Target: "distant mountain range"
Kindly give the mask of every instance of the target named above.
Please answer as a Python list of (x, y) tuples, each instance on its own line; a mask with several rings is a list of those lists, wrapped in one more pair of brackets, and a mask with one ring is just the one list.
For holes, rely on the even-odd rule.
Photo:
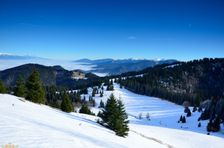
[(48, 66), (60, 65), (61, 66), (67, 70), (72, 70), (79, 69), (87, 72), (91, 72), (101, 76), (119, 74), (126, 72), (133, 71), (138, 71), (146, 68), (155, 66), (161, 64), (170, 64), (178, 61), (176, 60), (171, 59), (165, 60), (159, 60), (137, 59), (126, 59), (116, 60), (108, 58), (106, 59), (91, 60), (89, 59), (82, 59), (73, 61), (65, 60), (56, 60), (38, 57), (32, 56), (26, 56), (16, 55), (10, 54), (0, 53), (0, 70), (4, 70), (22, 65), (31, 63), (34, 64), (38, 64)]
[(120, 60), (108, 59), (100, 59), (96, 60), (84, 59), (80, 59), (73, 62), (81, 63), (83, 65), (94, 65), (94, 67), (89, 71), (92, 72), (101, 73), (105, 73), (109, 75), (112, 75), (119, 74), (131, 71), (137, 71), (142, 70), (146, 68), (151, 67), (162, 64), (171, 64), (176, 62), (178, 61), (173, 59), (163, 60), (157, 60), (139, 59), (124, 59)]

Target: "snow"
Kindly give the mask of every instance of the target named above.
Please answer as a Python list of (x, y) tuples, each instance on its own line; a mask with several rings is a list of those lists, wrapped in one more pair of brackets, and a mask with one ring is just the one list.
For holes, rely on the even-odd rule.
[[(127, 112), (129, 116), (130, 123), (129, 125), (131, 130), (142, 134), (147, 137), (151, 137), (159, 139), (176, 147), (188, 148), (191, 147), (214, 147), (214, 142), (216, 143), (215, 147), (224, 147), (224, 129), (223, 125), (220, 132), (207, 134), (206, 128), (208, 121), (201, 121), (201, 128), (197, 127), (198, 123), (197, 119), (198, 119), (201, 113), (197, 112), (192, 112), (192, 116), (186, 118), (187, 122), (185, 124), (177, 122), (182, 114), (186, 116), (184, 112), (184, 108), (181, 106), (158, 98), (135, 94), (125, 89), (120, 89), (118, 84), (114, 84), (114, 91), (104, 91), (104, 96), (105, 97), (101, 98), (98, 96), (94, 98), (99, 105), (101, 99), (105, 102), (112, 92), (115, 96), (115, 97), (120, 99), (124, 102)], [(96, 113), (100, 110), (97, 108), (91, 109)], [(146, 119), (146, 115), (148, 112), (150, 116), (150, 120)], [(142, 120), (138, 119), (140, 112), (142, 115)], [(192, 106), (190, 109), (192, 110)]]
[[(48, 106), (33, 103), (12, 95), (0, 94), (0, 147), (9, 143), (17, 145), (20, 147), (35, 147), (64, 147), (89, 148), (101, 147), (124, 148), (122, 147), (134, 148), (138, 147), (145, 148), (151, 147), (156, 148), (173, 148), (192, 148), (196, 147), (211, 148), (224, 148), (224, 134), (220, 132), (218, 133), (211, 133), (211, 135), (206, 135), (206, 131), (205, 129), (207, 121), (202, 122), (202, 127), (198, 129), (196, 120), (200, 113), (193, 113), (192, 117), (187, 118), (187, 124), (178, 124), (177, 121), (183, 113), (183, 108), (175, 104), (156, 98), (135, 94), (125, 89), (120, 89), (118, 84), (114, 84), (115, 91), (104, 91), (104, 97), (102, 98), (98, 96), (94, 97), (98, 105), (101, 100), (106, 101), (110, 94), (113, 92), (116, 97), (121, 99), (125, 104), (126, 109), (129, 115), (130, 124), (129, 125), (130, 129), (128, 137), (124, 138), (115, 135), (113, 131), (107, 129), (96, 123), (98, 117), (76, 113), (66, 113)], [(143, 119), (137, 119), (139, 113), (143, 113)], [(150, 121), (145, 118), (146, 113), (150, 113)], [(96, 107), (91, 109), (96, 113), (100, 110)], [(87, 90), (91, 93), (91, 89)]]
[(147, 147), (149, 145), (153, 147), (165, 147), (165, 146), (154, 141), (143, 138), (135, 133), (131, 133), (127, 138), (123, 138), (115, 135), (114, 132), (107, 129), (96, 123), (97, 117), (74, 113), (65, 113), (63, 112), (44, 105), (35, 104), (28, 101), (21, 101), (20, 98), (10, 95), (4, 95), (0, 94), (0, 147), (10, 143), (24, 148), (29, 147), (29, 148), (36, 147), (69, 147), (84, 148), (89, 147), (93, 148), (100, 147), (116, 148), (129, 147), (137, 147), (140, 143), (143, 147)]

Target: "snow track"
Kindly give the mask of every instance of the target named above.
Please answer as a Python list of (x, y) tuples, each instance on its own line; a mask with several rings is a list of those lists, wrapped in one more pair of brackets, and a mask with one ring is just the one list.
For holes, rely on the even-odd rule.
[(143, 134), (133, 130), (130, 130), (130, 132), (132, 132), (140, 136), (149, 140), (151, 140), (163, 145), (167, 146), (169, 148), (176, 148), (173, 146), (168, 144), (163, 142), (163, 141), (160, 140), (155, 138), (149, 137)]

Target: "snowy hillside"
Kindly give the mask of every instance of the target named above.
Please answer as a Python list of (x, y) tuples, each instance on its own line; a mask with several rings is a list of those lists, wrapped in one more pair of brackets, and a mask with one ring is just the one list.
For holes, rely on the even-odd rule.
[[(114, 84), (114, 90), (113, 92), (109, 91), (105, 91), (104, 97), (100, 98), (99, 96), (95, 97), (97, 103), (100, 104), (99, 103), (101, 99), (105, 102), (111, 93), (112, 93), (117, 97), (115, 98), (120, 98), (125, 104), (127, 112), (129, 115), (131, 122), (131, 123), (135, 124), (149, 125), (178, 129), (192, 131), (207, 134), (206, 128), (207, 124), (208, 121), (201, 121), (202, 127), (200, 128), (197, 127), (198, 123), (198, 117), (199, 119), (201, 113), (197, 112), (193, 112), (191, 117), (186, 117), (187, 123), (183, 124), (182, 123), (178, 123), (178, 121), (181, 115), (187, 116), (185, 112), (184, 114), (184, 110), (183, 106), (177, 105), (168, 101), (160, 99), (154, 97), (150, 97), (133, 93), (125, 89), (120, 89), (118, 84)], [(220, 137), (224, 137), (224, 127), (222, 126), (221, 125), (222, 131), (222, 132), (215, 133), (211, 133), (211, 135), (219, 136)], [(150, 121), (146, 119), (146, 114), (150, 114)], [(142, 113), (142, 120), (137, 119), (140, 113), (141, 115)], [(99, 109), (97, 108), (93, 108), (94, 112), (97, 113)], [(192, 108), (190, 108), (191, 110), (192, 111)]]
[[(65, 113), (59, 110), (43, 105), (35, 104), (17, 97), (10, 95), (4, 95), (0, 94), (0, 146), (10, 143), (23, 147), (82, 147), (84, 148), (89, 147), (93, 148), (98, 147), (115, 147), (113, 148), (127, 147), (134, 148), (139, 147), (168, 148), (196, 148), (200, 147), (207, 148), (224, 148), (224, 134), (220, 132), (212, 135), (206, 135), (205, 127), (206, 123), (202, 123), (202, 127), (198, 129), (197, 122), (193, 119), (198, 117), (198, 114), (194, 114), (189, 120), (187, 117), (187, 123), (182, 125), (176, 122), (183, 111), (182, 107), (159, 99), (138, 95), (130, 92), (124, 89), (120, 89), (118, 85), (115, 84), (115, 96), (122, 98), (126, 106), (127, 111), (129, 115), (130, 125), (129, 137), (124, 138), (116, 136), (113, 131), (111, 131), (103, 127), (96, 123), (97, 117), (74, 113)], [(103, 99), (105, 102), (111, 91), (106, 91)], [(143, 114), (143, 119), (140, 120), (134, 117), (139, 115), (139, 112)], [(144, 118), (146, 113), (150, 114), (150, 121)], [(95, 98), (98, 104), (101, 98), (97, 96)], [(93, 112), (98, 112), (99, 108), (93, 108)]]
[(94, 148), (97, 147), (110, 147), (114, 148), (123, 147), (137, 147), (140, 143), (144, 148), (150, 145), (153, 147), (165, 147), (165, 146), (155, 141), (144, 138), (134, 133), (130, 133), (129, 138), (124, 138), (116, 136), (113, 132), (99, 125), (95, 121), (95, 117), (74, 113), (68, 114), (44, 105), (35, 104), (28, 101), (21, 101), (21, 99), (14, 96), (8, 95), (0, 95), (0, 144), (1, 146), (9, 143), (17, 145), (22, 148), (27, 147), (31, 148), (32, 147), (74, 147), (78, 148), (79, 147), (83, 148), (90, 147)]

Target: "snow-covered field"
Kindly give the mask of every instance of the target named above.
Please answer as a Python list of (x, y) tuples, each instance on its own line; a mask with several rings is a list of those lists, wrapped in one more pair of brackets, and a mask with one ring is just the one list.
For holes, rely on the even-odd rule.
[[(224, 148), (224, 133), (211, 133), (211, 135), (206, 135), (206, 129), (205, 131), (206, 122), (202, 122), (202, 127), (198, 129), (195, 119), (200, 115), (197, 113), (193, 113), (193, 117), (187, 118), (187, 124), (178, 124), (177, 121), (182, 113), (183, 115), (183, 107), (155, 98), (138, 95), (130, 92), (124, 89), (120, 89), (116, 83), (114, 92), (116, 97), (121, 98), (124, 102), (129, 115), (130, 125), (129, 123), (130, 129), (129, 136), (125, 138), (119, 137), (114, 134), (114, 132), (107, 129), (96, 123), (97, 117), (74, 113), (65, 113), (59, 110), (43, 105), (35, 104), (12, 95), (0, 94), (0, 146), (11, 143), (23, 148), (24, 147), (48, 147), (81, 147), (85, 148), (89, 147), (93, 148), (98, 147), (115, 147), (113, 148), (128, 147), (132, 148), (141, 147), (149, 148), (148, 147), (158, 148), (162, 147), (189, 148), (197, 148), (201, 147), (206, 148)], [(111, 92), (107, 91), (103, 98), (95, 97), (98, 104), (102, 98), (105, 102)], [(150, 113), (150, 121), (144, 118), (146, 113)], [(136, 119), (140, 112), (143, 114), (143, 119)], [(98, 112), (99, 108), (92, 108), (93, 112)]]

